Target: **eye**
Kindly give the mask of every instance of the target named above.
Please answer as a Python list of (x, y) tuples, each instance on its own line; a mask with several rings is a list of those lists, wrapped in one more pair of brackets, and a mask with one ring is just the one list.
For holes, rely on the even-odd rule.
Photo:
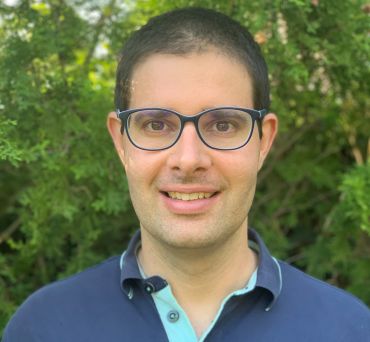
[(229, 122), (225, 121), (220, 121), (216, 123), (215, 123), (214, 127), (217, 131), (222, 132), (227, 132), (234, 128), (233, 124)]
[(224, 120), (217, 120), (219, 121), (214, 120), (208, 124), (208, 128), (205, 130), (209, 132), (209, 133), (218, 134), (228, 134), (236, 132), (238, 129), (238, 125), (237, 123), (232, 121), (233, 120), (228, 120), (222, 119)]
[(243, 130), (247, 123), (248, 115), (242, 112), (235, 110), (231, 110), (218, 109), (214, 110), (211, 110), (205, 113), (201, 118), (199, 123), (200, 125), (201, 132), (205, 132), (202, 134), (209, 134), (221, 137), (229, 137), (236, 134), (242, 130)]
[(163, 121), (156, 120), (158, 121), (151, 121), (145, 124), (145, 129), (148, 129), (154, 131), (160, 131), (165, 129), (166, 125)]

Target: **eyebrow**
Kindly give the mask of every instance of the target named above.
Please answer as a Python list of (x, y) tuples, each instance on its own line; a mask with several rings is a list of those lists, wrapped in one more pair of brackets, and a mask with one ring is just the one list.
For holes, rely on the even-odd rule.
[(209, 114), (216, 118), (228, 118), (232, 117), (233, 118), (237, 118), (241, 120), (245, 120), (246, 118), (246, 113), (242, 112), (245, 114), (238, 113), (235, 111), (233, 112), (229, 110), (229, 112), (226, 108), (225, 110), (221, 110), (211, 111), (206, 114)]
[(167, 112), (164, 110), (144, 110), (146, 111), (138, 112), (133, 113), (135, 114), (134, 119), (135, 117), (135, 122), (139, 122), (145, 117), (149, 117), (164, 118), (168, 117), (172, 114), (171, 112)]

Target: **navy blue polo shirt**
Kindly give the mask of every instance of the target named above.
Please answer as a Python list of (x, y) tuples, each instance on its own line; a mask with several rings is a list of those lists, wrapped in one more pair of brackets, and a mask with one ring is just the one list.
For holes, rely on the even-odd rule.
[[(66, 279), (43, 287), (28, 298), (17, 311), (5, 329), (3, 342), (108, 341), (169, 341), (152, 295), (168, 285), (166, 281), (158, 276), (143, 278), (138, 267), (135, 251), (140, 239), (139, 231), (131, 240), (124, 257), (124, 267), (120, 268), (120, 257), (113, 257), (98, 265)], [(265, 342), (282, 341), (286, 342), (327, 341), (370, 341), (370, 311), (363, 303), (349, 293), (313, 278), (291, 266), (272, 257), (259, 236), (253, 230), (249, 230), (249, 239), (258, 244), (259, 256), (257, 275), (253, 290), (247, 291), (242, 295), (230, 297), (224, 305), (216, 321), (204, 341), (242, 341)]]

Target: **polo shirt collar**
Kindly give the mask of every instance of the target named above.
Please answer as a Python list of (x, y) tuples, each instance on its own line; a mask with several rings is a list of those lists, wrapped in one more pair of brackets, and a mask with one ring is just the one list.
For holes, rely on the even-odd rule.
[[(275, 258), (271, 255), (260, 236), (252, 229), (248, 229), (248, 239), (257, 244), (259, 252), (258, 262), (257, 279), (256, 286), (265, 289), (270, 295), (270, 299), (265, 309), (267, 311), (269, 311), (279, 297), (282, 287), (282, 278), (279, 264)], [(132, 292), (132, 287), (134, 283), (139, 283), (149, 292), (154, 292), (158, 291), (167, 285), (167, 282), (159, 276), (155, 276), (145, 279), (143, 279), (137, 262), (136, 251), (141, 242), (141, 234), (139, 229), (133, 236), (130, 241), (127, 250), (123, 253), (120, 261), (121, 273), (120, 281), (122, 290), (130, 297), (130, 293)]]
[(167, 284), (166, 280), (165, 280), (159, 276), (154, 276), (143, 279), (139, 267), (137, 260), (136, 252), (141, 243), (141, 234), (139, 229), (133, 236), (130, 241), (127, 249), (122, 255), (120, 259), (120, 264), (121, 274), (120, 281), (121, 287), (125, 294), (131, 299), (133, 295), (133, 287), (141, 287), (145, 292), (150, 293), (158, 291), (164, 288)]
[(266, 311), (270, 310), (277, 300), (281, 292), (282, 286), (282, 278), (280, 266), (278, 262), (270, 253), (267, 248), (262, 239), (257, 232), (252, 229), (248, 229), (248, 238), (257, 244), (259, 249), (258, 263), (257, 278), (256, 287), (263, 288), (269, 292), (271, 298), (268, 304), (265, 309)]
[(132, 238), (131, 238), (126, 251), (122, 255), (120, 259), (121, 279), (120, 277), (122, 289), (126, 292), (128, 288), (128, 283), (137, 280), (142, 280), (142, 278), (137, 261), (136, 252), (137, 248), (140, 244), (141, 240), (141, 235), (140, 230), (135, 232)]

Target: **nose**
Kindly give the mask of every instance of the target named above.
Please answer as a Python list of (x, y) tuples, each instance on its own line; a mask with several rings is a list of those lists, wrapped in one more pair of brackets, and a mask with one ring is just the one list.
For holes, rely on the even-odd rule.
[(200, 139), (193, 123), (189, 122), (186, 123), (179, 139), (175, 145), (170, 150), (171, 153), (167, 162), (169, 167), (173, 170), (179, 171), (185, 175), (191, 175), (195, 173), (207, 170), (211, 166), (212, 162), (211, 161), (210, 150)]

